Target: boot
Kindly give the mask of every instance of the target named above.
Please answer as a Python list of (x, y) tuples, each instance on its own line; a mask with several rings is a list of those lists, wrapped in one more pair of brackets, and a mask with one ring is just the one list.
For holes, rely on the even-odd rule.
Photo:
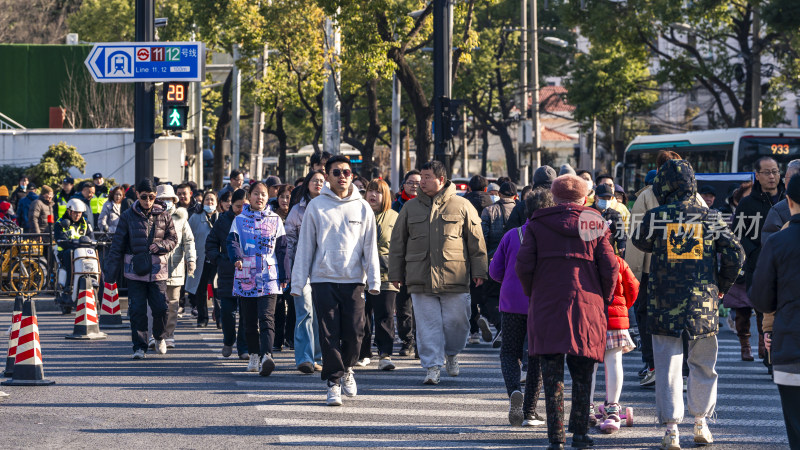
[(766, 351), (764, 338), (763, 334), (759, 333), (758, 348), (758, 357), (763, 360), (764, 359), (766, 355)]
[(751, 346), (748, 338), (740, 338), (741, 350), (741, 357), (742, 361), (754, 361), (754, 358), (751, 353)]

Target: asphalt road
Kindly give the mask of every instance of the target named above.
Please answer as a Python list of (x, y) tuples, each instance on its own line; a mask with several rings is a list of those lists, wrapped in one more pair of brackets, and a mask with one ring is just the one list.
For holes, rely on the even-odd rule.
[[(440, 386), (423, 386), (424, 371), (415, 359), (395, 358), (398, 368), (392, 372), (378, 372), (375, 361), (367, 368), (355, 368), (359, 395), (338, 408), (325, 406), (325, 386), (318, 375), (302, 375), (295, 371), (292, 351), (276, 353), (277, 369), (269, 378), (243, 372), (247, 361), (221, 358), (221, 333), (213, 328), (195, 329), (190, 318), (180, 320), (177, 336), (179, 347), (165, 355), (148, 354), (144, 361), (132, 361), (129, 330), (110, 330), (107, 340), (86, 342), (65, 340), (63, 336), (72, 332), (72, 317), (46, 311), (38, 315), (46, 377), (58, 383), (48, 387), (0, 387), (11, 396), (0, 400), (0, 448), (223, 448), (267, 446), (294, 447), (540, 448), (547, 445), (546, 428), (513, 428), (508, 425), (506, 396), (498, 361), (498, 351), (485, 344), (469, 346), (461, 358), (461, 376), (452, 378), (443, 373)], [(740, 362), (736, 337), (726, 327), (720, 332), (718, 416), (710, 427), (716, 441), (714, 449), (773, 449), (788, 448), (777, 389), (761, 364)], [(655, 448), (663, 432), (655, 423), (655, 390), (640, 389), (636, 373), (641, 365), (639, 352), (632, 352), (623, 357), (627, 374), (622, 395), (623, 405), (635, 408), (635, 425), (608, 436), (592, 430), (598, 448)], [(683, 448), (693, 448), (691, 417), (680, 428)], [(598, 371), (597, 403), (604, 399), (602, 365)], [(0, 316), (3, 333), (8, 328), (9, 313)], [(536, 409), (544, 416), (543, 397)], [(5, 352), (6, 336), (0, 347)]]

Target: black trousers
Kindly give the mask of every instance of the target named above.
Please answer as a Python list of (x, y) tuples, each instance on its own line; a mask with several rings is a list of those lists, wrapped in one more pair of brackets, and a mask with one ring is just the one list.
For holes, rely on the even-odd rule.
[[(546, 403), (548, 437), (550, 443), (566, 443), (564, 429), (564, 400), (563, 396), (564, 384), (564, 354), (553, 354), (551, 355), (541, 355), (540, 359)], [(589, 410), (591, 382), (595, 361), (586, 357), (566, 355), (566, 361), (572, 380), (572, 403), (569, 422), (568, 431), (574, 434), (586, 434), (589, 427)]]
[[(750, 319), (754, 308), (748, 307), (743, 307), (739, 308), (735, 308), (736, 313), (734, 319), (736, 327), (737, 336), (740, 338), (744, 338), (748, 339), (751, 337), (750, 326)], [(756, 322), (759, 335), (763, 335), (762, 320), (763, 322), (763, 313), (756, 310)]]
[(527, 335), (527, 314), (519, 314), (502, 312), (503, 334), (500, 352), (501, 369), (509, 398), (513, 391), (521, 390), (521, 370), (520, 365), (522, 361), (526, 361), (528, 370), (524, 392), (523, 411), (526, 417), (532, 416), (535, 411), (536, 405), (542, 386), (542, 378), (539, 357), (527, 355), (523, 352)]
[(480, 306), (480, 313), (495, 327), (498, 332), (502, 330), (502, 317), (499, 308), (499, 299), (501, 284), (491, 279), (486, 279), (482, 286), (483, 290), (483, 302)]
[(152, 312), (153, 322), (153, 337), (157, 340), (161, 340), (166, 326), (167, 318), (166, 280), (149, 282), (127, 280), (128, 286), (129, 315), (131, 328), (133, 351), (142, 350), (147, 351), (148, 343), (148, 329), (147, 306), (149, 305)]
[(320, 335), (319, 339), (322, 352), (323, 368), (321, 372), (321, 378), (332, 384), (338, 384), (340, 378), (344, 376), (346, 369), (355, 365), (358, 359), (364, 332), (365, 312), (364, 285), (359, 283), (311, 283), (313, 304), (317, 317)]
[(277, 297), (275, 313), (275, 332), (274, 347), (279, 348), (286, 344), (293, 347), (294, 331), (294, 327), (296, 320), (294, 306), (294, 302), (290, 294), (282, 294)]
[(274, 318), (277, 299), (277, 294), (251, 298), (240, 297), (240, 313), (243, 319), (245, 328), (245, 336), (248, 348), (250, 354), (257, 354), (262, 357), (265, 354), (272, 354), (273, 345), (275, 336), (275, 322)]
[(193, 304), (197, 309), (198, 314), (197, 319), (197, 324), (207, 324), (209, 320), (208, 309), (208, 296), (207, 285), (212, 284), (217, 272), (216, 264), (204, 263), (202, 269), (199, 285), (196, 292), (193, 297)]
[(395, 298), (395, 302), (397, 322), (398, 337), (399, 337), (404, 346), (413, 346), (415, 341), (415, 323), (413, 313), (412, 301), (411, 297), (408, 293), (405, 284), (400, 289)]
[(778, 385), (784, 417), (785, 423), (790, 449), (795, 450), (800, 450), (800, 408), (796, 405), (800, 404), (800, 387), (796, 386), (792, 386)]
[(477, 322), (480, 316), (479, 305), (483, 303), (483, 288), (475, 286), (474, 282), (470, 280), (470, 285), (471, 315), (469, 320), (470, 326), (470, 334), (478, 333), (479, 329)]
[(373, 322), (375, 329), (375, 342), (380, 356), (391, 356), (394, 342), (394, 322), (393, 324), (396, 296), (396, 291), (381, 291), (379, 295), (366, 294), (364, 335), (362, 342), (359, 359), (374, 357), (371, 350)]
[(647, 292), (647, 287), (649, 280), (649, 273), (643, 273), (638, 296), (634, 306), (641, 342), (642, 362), (647, 364), (650, 369), (654, 369), (654, 358), (653, 353), (652, 338), (647, 326), (647, 305), (648, 301)]

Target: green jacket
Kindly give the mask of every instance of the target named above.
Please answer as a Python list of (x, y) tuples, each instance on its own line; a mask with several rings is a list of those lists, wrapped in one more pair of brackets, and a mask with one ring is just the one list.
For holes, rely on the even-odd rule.
[(715, 335), (718, 330), (718, 318), (719, 294), (727, 292), (736, 279), (745, 259), (743, 250), (719, 212), (700, 205), (696, 198), (696, 184), (693, 169), (687, 160), (669, 160), (660, 170), (654, 181), (653, 193), (661, 206), (651, 209), (646, 213), (638, 230), (634, 231), (632, 243), (644, 252), (652, 253), (648, 289), (648, 311), (647, 328), (652, 334), (679, 337), (685, 330), (691, 340)]
[(425, 293), (432, 294), (469, 292), (470, 278), (487, 278), (488, 265), (486, 247), (481, 226), (481, 219), (469, 201), (457, 195), (455, 185), (448, 180), (442, 190), (432, 198), (423, 193), (405, 203), (398, 217), (392, 234), (389, 258), (389, 280), (403, 282), (407, 287), (409, 293)]
[(394, 226), (399, 214), (391, 208), (386, 211), (376, 215), (377, 229), (377, 243), (379, 256), (381, 287), (381, 291), (398, 291), (389, 281), (388, 273), (389, 265), (390, 242)]

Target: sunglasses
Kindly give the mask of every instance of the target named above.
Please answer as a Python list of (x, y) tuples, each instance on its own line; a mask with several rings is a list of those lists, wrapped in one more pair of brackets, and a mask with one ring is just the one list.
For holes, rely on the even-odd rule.
[(149, 194), (151, 195), (142, 194), (144, 195), (140, 195), (139, 198), (141, 200), (149, 200), (151, 201), (155, 199), (157, 195), (153, 194)]
[(349, 169), (333, 169), (331, 174), (335, 177), (339, 177), (343, 175), (345, 176), (343, 177), (350, 177), (352, 173), (353, 172)]

